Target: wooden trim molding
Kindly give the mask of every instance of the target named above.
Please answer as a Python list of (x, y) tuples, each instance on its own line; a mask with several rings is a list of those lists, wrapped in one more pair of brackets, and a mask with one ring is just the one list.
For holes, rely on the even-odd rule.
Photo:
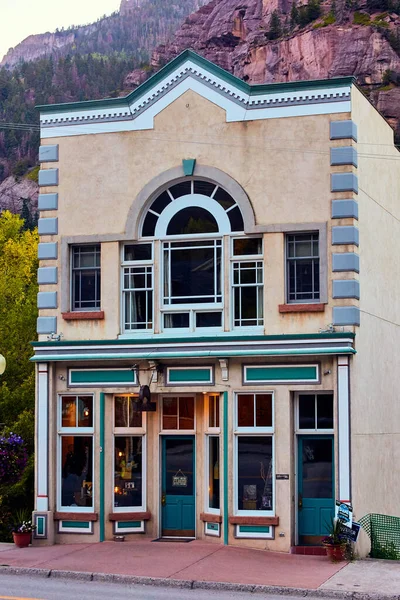
[(80, 522), (91, 521), (98, 521), (98, 513), (81, 513), (59, 512), (55, 512), (53, 518), (55, 520), (64, 520)]
[(270, 517), (246, 516), (229, 516), (229, 524), (244, 525), (260, 525), (260, 526), (264, 525), (279, 526), (279, 517), (277, 516)]
[(312, 303), (308, 304), (283, 304), (279, 305), (279, 313), (290, 313), (311, 312), (324, 312), (325, 308), (325, 304), (321, 303)]
[(108, 517), (109, 521), (115, 522), (116, 521), (122, 522), (127, 521), (142, 521), (151, 519), (151, 514), (150, 510), (145, 512), (138, 512), (116, 513), (110, 513)]
[(78, 320), (104, 320), (104, 311), (84, 311), (82, 312), (62, 312), (62, 318), (67, 321)]
[(223, 516), (214, 514), (208, 513), (200, 513), (200, 520), (204, 522), (215, 523), (222, 523), (222, 517)]

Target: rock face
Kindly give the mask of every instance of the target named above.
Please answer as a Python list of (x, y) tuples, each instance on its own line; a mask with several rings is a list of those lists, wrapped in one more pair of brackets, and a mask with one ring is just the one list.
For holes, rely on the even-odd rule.
[(37, 183), (24, 177), (18, 181), (12, 176), (8, 177), (0, 183), (0, 213), (4, 210), (8, 210), (14, 213), (21, 213), (23, 205), (23, 200), (26, 199), (32, 213), (36, 213), (38, 204), (37, 205), (39, 187)]

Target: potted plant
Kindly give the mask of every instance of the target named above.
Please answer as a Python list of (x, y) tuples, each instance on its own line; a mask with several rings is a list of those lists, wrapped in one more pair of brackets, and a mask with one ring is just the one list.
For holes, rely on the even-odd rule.
[(322, 539), (322, 544), (326, 549), (327, 554), (333, 562), (337, 562), (341, 561), (345, 559), (345, 555), (347, 543), (347, 540), (343, 533), (341, 529), (339, 519), (333, 519), (330, 525), (328, 528), (329, 534)]
[(32, 532), (35, 528), (32, 522), (29, 518), (30, 514), (25, 511), (17, 511), (14, 523), (11, 528), (12, 533), (14, 542), (17, 547), (21, 548), (28, 547), (31, 541)]

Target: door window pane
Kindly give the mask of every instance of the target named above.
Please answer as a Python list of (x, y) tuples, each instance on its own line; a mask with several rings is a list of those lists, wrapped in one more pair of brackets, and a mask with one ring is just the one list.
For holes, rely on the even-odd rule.
[(209, 508), (214, 509), (220, 509), (220, 497), (219, 454), (219, 437), (213, 436), (209, 436), (208, 439), (209, 464), (208, 466), (209, 470), (208, 472), (209, 476), (208, 497)]
[(143, 505), (142, 495), (143, 483), (142, 437), (138, 436), (115, 436), (114, 490), (114, 507), (139, 507)]
[(332, 488), (332, 474), (333, 444), (331, 439), (327, 439), (305, 438), (302, 443), (302, 492), (304, 498), (332, 498), (333, 491)]
[(272, 453), (272, 437), (268, 436), (239, 436), (237, 442), (238, 446), (237, 477), (237, 484), (238, 510), (273, 510)]
[(165, 439), (165, 489), (167, 495), (184, 496), (193, 496), (193, 440), (187, 439)]
[(61, 492), (61, 502), (62, 506), (93, 507), (93, 438), (90, 436), (61, 436), (61, 471), (62, 475)]

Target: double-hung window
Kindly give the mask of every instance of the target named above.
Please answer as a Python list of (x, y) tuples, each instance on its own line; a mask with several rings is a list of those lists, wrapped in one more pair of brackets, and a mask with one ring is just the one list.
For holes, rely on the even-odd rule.
[(236, 394), (235, 417), (235, 508), (237, 513), (245, 515), (273, 514), (274, 508), (274, 445), (273, 441), (274, 427), (274, 417), (273, 394), (269, 392), (252, 393), (248, 392)]
[(91, 245), (73, 246), (72, 249), (71, 272), (72, 290), (71, 307), (73, 311), (93, 311), (100, 310), (101, 302), (101, 280), (100, 257), (100, 244)]
[(61, 510), (70, 511), (93, 512), (93, 498), (94, 487), (93, 482), (93, 440), (94, 434), (93, 395), (61, 395), (59, 399), (59, 422), (58, 426), (59, 440), (59, 457), (58, 461), (59, 485), (58, 504)]
[(146, 461), (145, 415), (137, 410), (137, 397), (125, 395), (114, 397), (114, 479), (113, 508), (114, 512), (138, 512), (146, 510), (146, 485), (145, 481)]
[[(210, 394), (205, 397), (205, 453), (206, 459), (205, 463), (206, 469), (206, 485), (205, 512), (215, 514), (220, 514), (220, 418), (220, 398), (219, 394)], [(206, 533), (213, 534), (211, 529), (211, 532), (206, 529)]]
[(137, 330), (153, 330), (153, 246), (150, 242), (145, 244), (128, 244), (123, 247), (123, 271), (122, 275), (123, 279), (123, 327), (125, 332)]
[(238, 238), (233, 240), (232, 261), (233, 312), (233, 323), (234, 327), (246, 327), (263, 326), (263, 247), (262, 238)]
[(287, 284), (287, 302), (292, 303), (300, 303), (319, 302), (320, 298), (320, 269), (319, 246), (319, 232), (309, 232), (311, 233), (291, 234), (286, 234), (286, 262)]

